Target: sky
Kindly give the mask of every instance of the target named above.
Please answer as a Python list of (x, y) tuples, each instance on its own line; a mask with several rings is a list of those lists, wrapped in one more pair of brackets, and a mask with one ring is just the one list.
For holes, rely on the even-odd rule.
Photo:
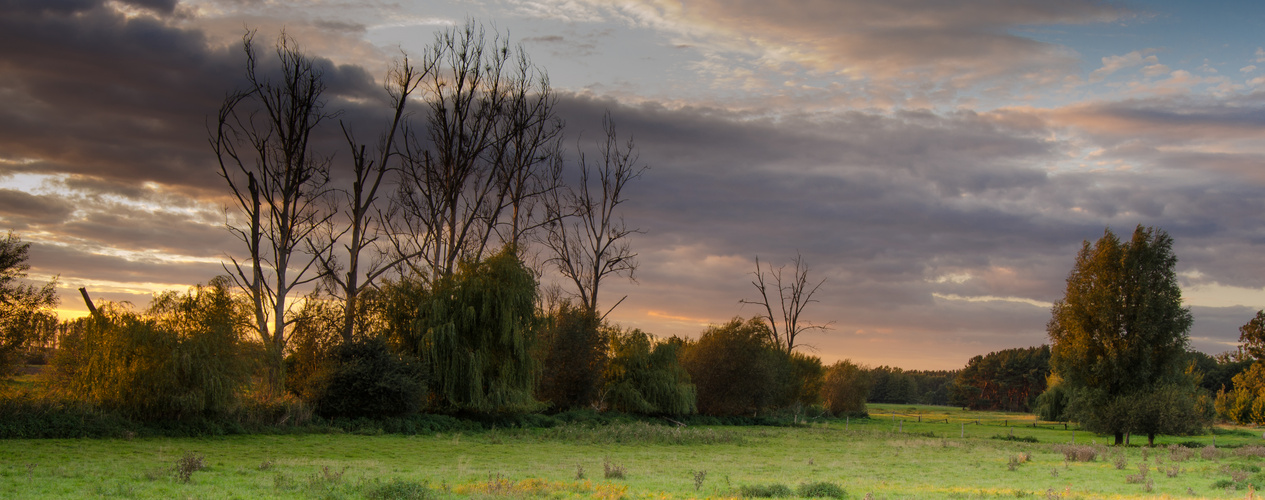
[(59, 278), (63, 317), (86, 314), (76, 288), (86, 287), (95, 298), (145, 305), (153, 292), (184, 289), (223, 273), (223, 260), (242, 251), (224, 226), (228, 194), (207, 139), (207, 128), (225, 95), (242, 84), (241, 36), (249, 28), (270, 43), (283, 28), (326, 68), (327, 94), (348, 122), (373, 121), (384, 74), (400, 54), (421, 55), (438, 32), (473, 20), (517, 43), (549, 77), (576, 149), (599, 135), (602, 114), (609, 111), (621, 134), (633, 137), (646, 173), (629, 186), (625, 222), (644, 231), (631, 241), (639, 263), (634, 281), (616, 277), (602, 286), (604, 305), (626, 297), (608, 318), (660, 336), (698, 336), (706, 327), (761, 312), (739, 300), (757, 298), (751, 282), (756, 260), (782, 266), (801, 254), (815, 280), (825, 280), (804, 317), (830, 329), (805, 335), (805, 350), (829, 362), (841, 359), (913, 369), (957, 369), (977, 354), (1049, 342), (1044, 330), (1082, 242), (1099, 238), (1107, 228), (1126, 236), (1139, 224), (1165, 229), (1173, 238), (1184, 299), (1195, 317), (1191, 347), (1214, 354), (1235, 348), (1239, 327), (1265, 306), (1265, 42), (1265, 3), (1152, 1), (858, 0), (491, 0), (404, 2), (357, 0), (2, 0), (0, 15), (0, 221), (30, 244), (31, 279)]

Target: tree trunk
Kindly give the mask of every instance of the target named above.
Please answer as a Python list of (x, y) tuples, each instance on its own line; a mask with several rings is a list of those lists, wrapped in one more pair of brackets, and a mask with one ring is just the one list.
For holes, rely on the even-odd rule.
[(1115, 432), (1114, 435), (1114, 445), (1119, 446), (1124, 444), (1124, 432)]
[(1148, 433), (1147, 435), (1148, 443), (1148, 447), (1153, 447), (1154, 445), (1155, 433)]

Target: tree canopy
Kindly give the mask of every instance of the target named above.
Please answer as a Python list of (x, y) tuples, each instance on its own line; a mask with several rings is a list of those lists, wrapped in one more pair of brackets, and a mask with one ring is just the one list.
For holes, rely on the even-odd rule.
[(1068, 277), (1065, 297), (1054, 304), (1047, 332), (1052, 342), (1051, 367), (1069, 394), (1069, 416), (1092, 430), (1114, 434), (1118, 445), (1126, 432), (1147, 434), (1150, 438), (1159, 433), (1176, 433), (1186, 430), (1190, 426), (1167, 425), (1174, 419), (1157, 417), (1137, 418), (1142, 410), (1124, 402), (1137, 400), (1149, 394), (1170, 396), (1184, 393), (1179, 388), (1193, 382), (1184, 375), (1183, 364), (1192, 318), (1188, 309), (1183, 306), (1175, 271), (1177, 259), (1172, 252), (1172, 239), (1164, 230), (1138, 226), (1128, 242), (1123, 242), (1109, 230), (1095, 243), (1084, 242)]

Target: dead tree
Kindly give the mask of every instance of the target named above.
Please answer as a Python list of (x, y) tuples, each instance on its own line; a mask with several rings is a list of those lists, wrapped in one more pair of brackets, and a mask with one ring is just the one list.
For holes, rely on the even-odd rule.
[(601, 145), (601, 161), (590, 165), (582, 151), (580, 155), (581, 178), (577, 186), (555, 192), (550, 207), (558, 221), (550, 225), (546, 243), (553, 256), (548, 260), (575, 286), (575, 294), (584, 308), (601, 318), (609, 314), (619, 302), (602, 314), (598, 314), (598, 296), (602, 282), (607, 276), (626, 275), (632, 281), (637, 267), (636, 254), (631, 249), (629, 236), (642, 231), (627, 226), (619, 209), (627, 201), (624, 190), (629, 182), (641, 176), (647, 167), (638, 165), (638, 156), (631, 138), (621, 144), (609, 113), (604, 118), (605, 141)]
[[(794, 267), (792, 276), (786, 278), (783, 274), (785, 267), (768, 268), (768, 276), (772, 281), (766, 281), (766, 272), (761, 266), (758, 256), (756, 258), (756, 271), (752, 273), (754, 277), (752, 284), (760, 294), (760, 298), (756, 300), (741, 299), (739, 303), (757, 305), (763, 307), (765, 311), (763, 318), (768, 321), (771, 331), (771, 341), (789, 355), (800, 344), (796, 340), (806, 331), (828, 329), (831, 323), (819, 325), (803, 320), (802, 315), (808, 305), (817, 302), (813, 297), (825, 280), (824, 278), (814, 284), (808, 277), (810, 268), (804, 261), (801, 255), (797, 254), (793, 261)], [(775, 304), (778, 308), (776, 314), (774, 308)], [(771, 293), (774, 297), (770, 301)]]
[(322, 72), (283, 31), (275, 45), (279, 74), (259, 69), (252, 31), (243, 36), (243, 47), (246, 57), (246, 87), (227, 96), (219, 111), (215, 128), (209, 139), (218, 160), (219, 172), (228, 184), (236, 202), (227, 221), (228, 230), (245, 244), (246, 258), (230, 257), (225, 269), (250, 298), (254, 319), (253, 326), (267, 350), (268, 383), (275, 391), (284, 388), (284, 352), (288, 337), (287, 328), (291, 321), (289, 296), (294, 289), (318, 278), (316, 254), (304, 252), (302, 246), (330, 216), (318, 203), (327, 191), (329, 160), (313, 151), (310, 142), (315, 127), (331, 116), (324, 111)]
[(545, 77), (539, 74), (530, 61), (498, 34), (489, 37), (483, 28), (472, 22), (439, 34), (428, 55), (436, 67), (422, 82), (429, 109), (423, 129), (406, 125), (403, 144), (401, 177), (388, 232), (396, 254), (411, 273), (432, 278), (450, 275), (462, 259), (479, 260), (498, 245), (518, 244), (526, 232), (541, 225), (533, 213), (534, 201), (553, 188), (557, 175), (550, 158), (562, 124), (554, 115), (554, 99)]
[[(374, 285), (376, 279), (390, 270), (399, 259), (385, 258), (386, 252), (372, 253), (383, 231), (384, 207), (380, 206), (381, 190), (396, 155), (395, 145), (405, 119), (408, 100), (422, 81), (433, 69), (433, 60), (424, 60), (421, 66), (413, 66), (406, 56), (388, 74), (384, 87), (390, 99), (393, 114), (374, 151), (368, 153), (367, 146), (356, 139), (353, 132), (340, 122), (343, 134), (351, 153), (352, 184), (350, 189), (339, 189), (334, 202), (342, 213), (342, 219), (330, 219), (324, 235), (311, 246), (318, 258), (326, 289), (343, 303), (341, 335), (344, 342), (351, 341), (357, 329), (357, 319), (361, 317), (359, 300), (362, 293)], [(374, 260), (363, 261), (366, 257)]]

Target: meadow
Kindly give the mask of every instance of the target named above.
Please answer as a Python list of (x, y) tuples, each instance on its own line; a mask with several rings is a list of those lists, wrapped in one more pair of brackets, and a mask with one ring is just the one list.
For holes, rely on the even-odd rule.
[(0, 498), (631, 498), (710, 498), (777, 495), (888, 499), (919, 498), (1249, 498), (1265, 480), (1260, 465), (1265, 443), (1255, 430), (1223, 427), (1208, 436), (1159, 438), (1156, 447), (1104, 447), (1108, 438), (1078, 431), (1071, 446), (1073, 430), (1050, 422), (1034, 428), (1031, 415), (964, 411), (956, 408), (872, 405), (870, 419), (816, 421), (797, 427), (676, 426), (637, 422), (598, 426), (571, 424), (546, 429), (508, 429), (409, 436), (380, 434), (370, 427), (355, 433), (226, 436), (214, 438), (64, 439), (0, 441)]

